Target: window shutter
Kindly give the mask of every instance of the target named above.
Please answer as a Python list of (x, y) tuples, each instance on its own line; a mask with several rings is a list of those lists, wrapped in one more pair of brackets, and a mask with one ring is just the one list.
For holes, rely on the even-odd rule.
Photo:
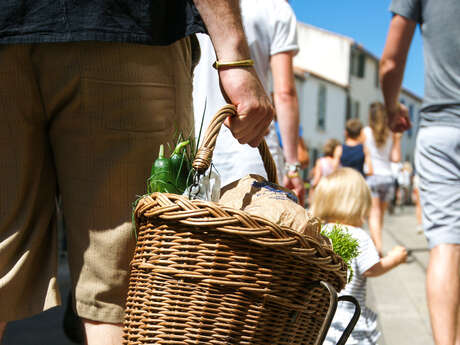
[(345, 117), (346, 121), (352, 118), (351, 100), (351, 99), (350, 95), (347, 95), (346, 100), (346, 112)]
[(317, 115), (317, 127), (320, 129), (324, 130), (325, 128), (326, 104), (326, 86), (321, 84), (319, 87), (318, 94), (318, 101), (317, 105), (318, 109)]
[(358, 77), (363, 78), (365, 73), (365, 55), (366, 54), (362, 53), (360, 55), (359, 53), (359, 58), (358, 73)]

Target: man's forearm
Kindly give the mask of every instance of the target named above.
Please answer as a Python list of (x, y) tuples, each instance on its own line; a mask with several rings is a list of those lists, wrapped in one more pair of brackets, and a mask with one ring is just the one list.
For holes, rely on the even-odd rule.
[(283, 152), (287, 163), (293, 163), (298, 161), (297, 152), (299, 125), (299, 120), (298, 101), (295, 89), (292, 93), (284, 94), (274, 94), (274, 102), (278, 120), (283, 147)]
[[(222, 93), (226, 101), (236, 106), (237, 116), (225, 120), (225, 125), (230, 128), (235, 138), (242, 144), (248, 144), (254, 147), (260, 143), (274, 115), (274, 109), (253, 67), (219, 68), (219, 80)], [(203, 20), (206, 25), (215, 49), (216, 55), (219, 61), (227, 62), (246, 59), (250, 58), (250, 53), (244, 32), (241, 19), (238, 0), (194, 0), (196, 6), (201, 15)]]
[(415, 30), (416, 23), (399, 15), (395, 15), (392, 19), (383, 53), (380, 62), (379, 72), (384, 101), (388, 111), (394, 111), (397, 107), (399, 94), (402, 83), (406, 61), (413, 34)]
[(222, 61), (232, 61), (250, 58), (250, 54), (243, 28), (240, 12), (239, 0), (193, 0), (207, 28), (215, 49), (217, 58)]
[(273, 78), (273, 98), (278, 120), (285, 159), (289, 163), (293, 163), (298, 161), (297, 152), (299, 125), (299, 116), (298, 99), (294, 77), (293, 66), (293, 51), (288, 51), (272, 55), (270, 61)]
[(389, 59), (382, 59), (380, 65), (380, 75), (382, 91), (385, 105), (389, 111), (394, 111), (397, 105), (404, 72), (405, 64), (398, 64), (394, 61)]

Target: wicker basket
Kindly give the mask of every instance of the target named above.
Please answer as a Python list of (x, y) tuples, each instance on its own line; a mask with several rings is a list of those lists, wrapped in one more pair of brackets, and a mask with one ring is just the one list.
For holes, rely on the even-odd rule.
[[(336, 290), (341, 290), (346, 282), (346, 266), (341, 258), (332, 251), (312, 239), (303, 237), (288, 228), (283, 228), (265, 219), (207, 201), (193, 200), (174, 194), (154, 193), (140, 200), (135, 210), (135, 218), (138, 236), (134, 257), (131, 263), (131, 271), (124, 326), (124, 344), (135, 345), (141, 344), (170, 345), (198, 344), (203, 345), (293, 345), (322, 344), (337, 304)], [(208, 129), (194, 165), (197, 170), (204, 170), (209, 166), (217, 135), (224, 118), (235, 113), (234, 107), (226, 106), (218, 113)], [(270, 180), (276, 181), (276, 169), (264, 141), (259, 148)], [(359, 315), (359, 310), (342, 338), (344, 344)]]

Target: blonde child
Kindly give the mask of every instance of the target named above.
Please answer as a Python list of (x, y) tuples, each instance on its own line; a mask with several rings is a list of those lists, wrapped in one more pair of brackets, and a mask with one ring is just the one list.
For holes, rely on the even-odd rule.
[[(353, 295), (361, 305), (361, 315), (355, 327), (346, 344), (373, 345), (377, 344), (380, 333), (377, 328), (377, 315), (366, 306), (366, 278), (379, 276), (406, 261), (407, 253), (405, 248), (398, 246), (394, 248), (384, 257), (380, 258), (373, 242), (368, 234), (362, 229), (363, 221), (368, 216), (371, 204), (371, 196), (369, 188), (361, 174), (350, 168), (341, 168), (328, 176), (322, 178), (316, 189), (311, 211), (313, 215), (323, 220), (326, 224), (326, 231), (337, 223), (342, 224), (346, 230), (359, 242), (359, 256), (351, 261), (353, 273), (352, 279), (341, 293), (345, 295)], [(336, 344), (344, 330), (353, 313), (354, 307), (348, 303), (340, 303), (325, 341), (323, 345)]]

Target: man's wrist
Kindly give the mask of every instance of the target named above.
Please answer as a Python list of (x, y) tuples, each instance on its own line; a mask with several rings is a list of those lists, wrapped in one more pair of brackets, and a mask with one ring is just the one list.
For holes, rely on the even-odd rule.
[(301, 166), (300, 162), (286, 162), (285, 165), (284, 169), (287, 177), (289, 178), (293, 178), (301, 176), (300, 175), (300, 170)]
[(400, 107), (400, 103), (398, 102), (397, 102), (392, 106), (388, 106), (387, 109), (387, 113), (389, 114), (393, 114), (397, 113)]
[(239, 34), (235, 33), (235, 37), (229, 39), (222, 43), (218, 48), (216, 46), (216, 56), (218, 60), (225, 61), (230, 61), (241, 60), (250, 58), (250, 51), (244, 34), (238, 38)]

